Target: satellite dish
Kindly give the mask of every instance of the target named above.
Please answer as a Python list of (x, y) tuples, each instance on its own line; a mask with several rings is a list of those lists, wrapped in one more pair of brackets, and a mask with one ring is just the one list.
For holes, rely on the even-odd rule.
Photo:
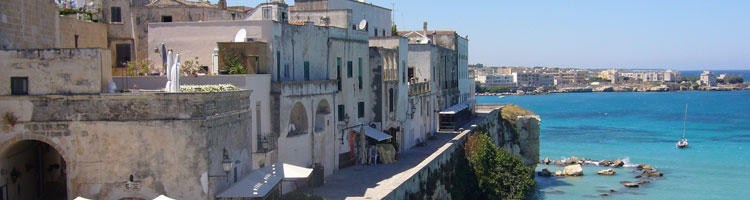
[(234, 41), (235, 42), (245, 42), (245, 40), (247, 33), (245, 29), (240, 29), (236, 34)]
[(359, 28), (360, 30), (364, 30), (367, 26), (367, 22), (366, 19), (363, 19), (359, 24)]

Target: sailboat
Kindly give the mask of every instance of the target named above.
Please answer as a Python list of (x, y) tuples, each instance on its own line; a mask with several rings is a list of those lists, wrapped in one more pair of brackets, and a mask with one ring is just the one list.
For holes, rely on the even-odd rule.
[(685, 137), (686, 128), (686, 124), (687, 114), (688, 106), (686, 103), (685, 115), (683, 125), (683, 136), (682, 140), (677, 142), (676, 145), (676, 147), (680, 148), (684, 148), (688, 146), (688, 141)]

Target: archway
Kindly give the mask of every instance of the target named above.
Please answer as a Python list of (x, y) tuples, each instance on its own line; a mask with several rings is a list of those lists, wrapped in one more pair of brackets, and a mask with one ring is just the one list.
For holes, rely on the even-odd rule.
[(308, 118), (307, 113), (303, 104), (297, 101), (293, 107), (290, 113), (289, 127), (288, 130), (289, 131), (287, 137), (299, 135), (306, 134), (308, 129)]
[(3, 200), (6, 196), (10, 199), (35, 199), (48, 200), (67, 199), (67, 188), (66, 165), (65, 161), (61, 154), (52, 146), (44, 142), (33, 140), (22, 140), (5, 148), (0, 154), (0, 169), (7, 171), (7, 175), (8, 179), (0, 180), (1, 193)]
[(324, 131), (327, 125), (326, 116), (328, 116), (331, 112), (331, 110), (327, 100), (323, 99), (318, 104), (315, 114), (315, 127), (314, 131), (317, 132), (315, 133)]

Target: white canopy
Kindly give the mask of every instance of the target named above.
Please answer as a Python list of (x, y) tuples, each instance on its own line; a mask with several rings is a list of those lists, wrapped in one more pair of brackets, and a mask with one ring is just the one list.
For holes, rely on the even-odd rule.
[(153, 199), (156, 200), (176, 200), (171, 198), (170, 198), (164, 195), (161, 195)]
[(77, 197), (73, 199), (76, 200), (92, 200), (90, 199), (89, 199), (81, 197)]
[(309, 177), (313, 169), (301, 167), (289, 164), (279, 162), (270, 166), (258, 169), (254, 171), (215, 197), (222, 198), (234, 198), (257, 197), (265, 197), (283, 178), (284, 180), (291, 179), (304, 179)]
[[(376, 129), (369, 126), (360, 125), (354, 128), (355, 131), (358, 131), (358, 129), (363, 128), (360, 130), (364, 131), (364, 133), (365, 135), (378, 141), (382, 141), (387, 139), (391, 139), (389, 138), (393, 137), (381, 131)], [(359, 127), (362, 126), (364, 127)]]
[(277, 167), (279, 164), (283, 165), (282, 166), (284, 178), (285, 180), (294, 179), (303, 179), (308, 178), (311, 174), (313, 170), (312, 168), (306, 168), (285, 163), (277, 163)]
[(440, 111), (439, 114), (455, 114), (459, 112), (468, 108), (469, 108), (469, 102), (467, 102), (463, 103), (457, 104), (446, 109)]

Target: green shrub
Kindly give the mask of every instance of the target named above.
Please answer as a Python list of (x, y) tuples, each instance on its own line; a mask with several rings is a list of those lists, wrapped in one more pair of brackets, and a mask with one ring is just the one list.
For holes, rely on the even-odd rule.
[(506, 149), (502, 149), (495, 146), (491, 138), (485, 133), (478, 132), (469, 137), (465, 147), (467, 156), (470, 164), (473, 168), (477, 178), (479, 187), (486, 199), (523, 199), (532, 193), (535, 183), (533, 176), (533, 169), (524, 165), (520, 157), (509, 153)]

